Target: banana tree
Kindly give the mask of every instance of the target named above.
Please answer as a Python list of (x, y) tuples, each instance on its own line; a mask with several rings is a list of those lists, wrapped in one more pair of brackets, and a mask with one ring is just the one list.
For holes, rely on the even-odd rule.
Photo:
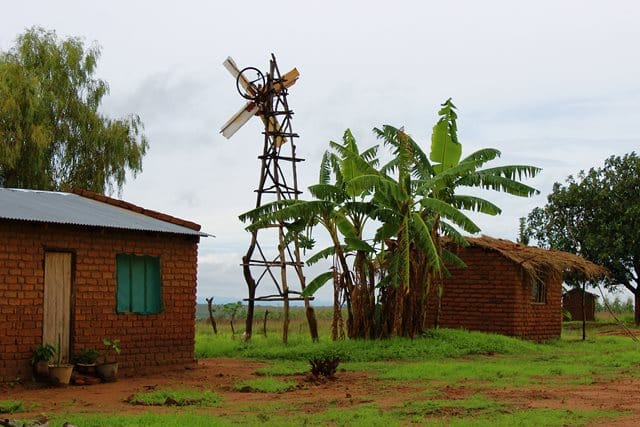
[[(435, 321), (437, 325), (440, 302), (443, 293), (442, 278), (448, 274), (445, 264), (459, 266), (463, 263), (452, 253), (447, 251), (440, 238), (442, 234), (457, 244), (467, 245), (459, 230), (476, 234), (480, 229), (461, 212), (467, 210), (496, 216), (502, 210), (488, 200), (475, 196), (458, 194), (460, 187), (475, 187), (505, 192), (509, 194), (526, 197), (539, 193), (536, 189), (521, 183), (520, 179), (536, 176), (541, 169), (531, 166), (513, 165), (482, 169), (483, 164), (500, 156), (500, 151), (493, 149), (481, 149), (462, 159), (462, 147), (458, 139), (455, 107), (450, 99), (444, 102), (439, 112), (440, 117), (432, 132), (430, 152), (428, 157), (418, 144), (402, 130), (388, 125), (374, 129), (374, 133), (388, 145), (392, 146), (396, 156), (383, 170), (399, 169), (399, 175), (407, 179), (406, 165), (402, 166), (401, 162), (411, 163), (412, 190), (420, 208), (414, 213), (430, 231), (430, 239), (424, 238), (426, 229), (416, 227), (426, 246), (415, 254), (407, 245), (411, 243), (399, 235), (397, 252), (403, 261), (405, 281), (407, 276), (406, 257), (411, 256), (416, 275), (414, 287), (424, 291), (411, 301), (423, 301), (431, 283), (434, 279), (438, 285), (438, 298)], [(391, 277), (397, 276), (392, 262)], [(426, 314), (419, 309), (418, 314)], [(410, 152), (411, 160), (406, 159)], [(419, 332), (419, 326), (413, 332)]]
[[(366, 182), (375, 189), (373, 201), (376, 205), (376, 217), (381, 224), (376, 233), (375, 240), (386, 244), (388, 249), (383, 256), (384, 274), (379, 286), (382, 309), (382, 317), (380, 335), (385, 336), (414, 336), (424, 329), (426, 304), (431, 274), (440, 272), (445, 269), (442, 252), (433, 233), (434, 214), (448, 219), (457, 226), (468, 232), (475, 233), (480, 229), (457, 208), (442, 200), (432, 197), (434, 181), (422, 180), (416, 172), (416, 142), (404, 131), (386, 127), (385, 131), (373, 129), (379, 135), (386, 135), (385, 144), (392, 147), (392, 160), (381, 168), (378, 173), (359, 177), (354, 180)], [(460, 262), (452, 253), (447, 259)]]

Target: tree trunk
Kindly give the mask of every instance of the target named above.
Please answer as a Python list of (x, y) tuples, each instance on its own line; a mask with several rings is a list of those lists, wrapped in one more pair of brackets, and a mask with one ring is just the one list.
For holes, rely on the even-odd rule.
[(341, 325), (342, 321), (341, 309), (340, 298), (340, 285), (338, 275), (334, 268), (333, 277), (333, 312), (331, 330), (331, 336), (333, 341), (337, 341), (339, 334), (339, 329)]
[(235, 331), (234, 322), (235, 318), (235, 314), (234, 312), (231, 316), (230, 321), (230, 325), (232, 333), (232, 335), (234, 338), (236, 333)]
[(308, 303), (308, 299), (305, 299), (306, 305), (307, 305), (305, 311), (313, 343), (314, 342), (319, 342), (318, 326), (314, 310)]
[[(257, 286), (255, 280), (252, 278), (250, 269), (248, 264), (250, 258), (247, 254), (247, 256), (243, 257), (243, 271), (246, 283), (248, 288), (248, 292), (247, 313), (245, 327), (245, 340), (247, 341), (251, 340), (253, 323), (256, 289)], [(251, 252), (254, 249), (250, 249)]]
[(444, 291), (443, 286), (443, 285), (440, 278), (440, 283), (438, 283), (437, 296), (437, 302), (435, 319), (434, 326), (437, 329), (439, 326), (440, 317), (441, 311), (441, 307), (443, 292)]
[(393, 289), (394, 293), (394, 297), (392, 301), (393, 306), (392, 310), (393, 314), (393, 321), (390, 334), (392, 337), (397, 336), (401, 336), (403, 331), (404, 309), (405, 311), (404, 302), (404, 295), (405, 291), (404, 286), (400, 285), (399, 287)]

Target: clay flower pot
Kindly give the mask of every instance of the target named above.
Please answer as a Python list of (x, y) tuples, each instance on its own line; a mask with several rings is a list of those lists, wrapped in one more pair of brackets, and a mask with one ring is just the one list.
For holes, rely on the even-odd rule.
[(73, 370), (73, 365), (51, 365), (47, 368), (49, 368), (49, 375), (51, 379), (55, 382), (59, 384), (69, 384)]
[(105, 363), (96, 365), (96, 373), (103, 381), (107, 382), (111, 382), (116, 381), (117, 377), (118, 364), (116, 361), (111, 363)]

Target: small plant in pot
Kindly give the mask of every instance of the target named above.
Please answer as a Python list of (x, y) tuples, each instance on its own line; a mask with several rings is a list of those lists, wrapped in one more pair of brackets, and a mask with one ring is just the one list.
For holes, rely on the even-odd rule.
[(49, 365), (49, 375), (52, 381), (58, 384), (69, 384), (73, 370), (73, 365), (67, 363), (62, 361), (61, 340), (59, 336), (57, 345), (55, 348), (56, 359), (56, 363)]
[(45, 380), (49, 378), (49, 362), (53, 357), (55, 353), (55, 349), (52, 345), (48, 344), (43, 344), (36, 347), (30, 361), (33, 368), (33, 373), (35, 381), (40, 381)]
[(86, 349), (80, 351), (75, 355), (74, 359), (74, 363), (79, 373), (91, 375), (95, 373), (95, 369), (96, 363), (101, 354), (96, 349)]
[[(116, 359), (121, 351), (119, 340), (111, 340), (104, 338), (103, 343), (107, 348), (107, 349), (103, 357), (103, 363), (96, 365), (96, 374), (105, 382), (111, 382), (116, 380), (117, 378), (118, 363)], [(113, 353), (112, 357), (109, 356)]]

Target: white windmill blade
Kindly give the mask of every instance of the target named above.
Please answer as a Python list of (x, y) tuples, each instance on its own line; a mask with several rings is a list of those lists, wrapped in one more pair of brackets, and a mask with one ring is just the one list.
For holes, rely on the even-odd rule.
[(257, 110), (257, 105), (253, 102), (248, 102), (224, 124), (220, 132), (222, 133), (225, 138), (229, 139), (247, 122), (256, 114)]
[(229, 56), (223, 63), (223, 65), (237, 81), (239, 81), (242, 86), (249, 94), (254, 95), (256, 94), (255, 87), (244, 77), (246, 76), (241, 75), (240, 70), (233, 59)]

